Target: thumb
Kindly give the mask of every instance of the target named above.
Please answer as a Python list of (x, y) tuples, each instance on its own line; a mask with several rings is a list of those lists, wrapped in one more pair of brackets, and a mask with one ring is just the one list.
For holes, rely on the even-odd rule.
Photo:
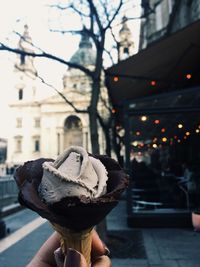
[(67, 255), (66, 255), (64, 263), (64, 267), (87, 267), (86, 261), (83, 255), (77, 251), (73, 249), (69, 248), (67, 251)]

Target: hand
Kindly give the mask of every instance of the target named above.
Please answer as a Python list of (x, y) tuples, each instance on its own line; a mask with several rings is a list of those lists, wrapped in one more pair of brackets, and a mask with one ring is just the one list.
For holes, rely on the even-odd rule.
[[(55, 250), (59, 255), (60, 240), (59, 235), (55, 232), (49, 238), (42, 246), (32, 260), (27, 266), (28, 267), (55, 267), (57, 266), (54, 255)], [(99, 237), (95, 230), (93, 230), (92, 233), (92, 250), (91, 254), (92, 262), (92, 267), (111, 267), (111, 262), (108, 256), (108, 250), (102, 242)], [(85, 259), (82, 254), (73, 249), (69, 249), (66, 257), (65, 260), (63, 267), (87, 267), (87, 265)]]

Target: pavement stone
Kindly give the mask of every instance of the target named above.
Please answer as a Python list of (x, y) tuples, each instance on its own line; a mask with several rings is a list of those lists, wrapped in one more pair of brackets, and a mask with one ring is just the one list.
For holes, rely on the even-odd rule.
[[(112, 266), (115, 267), (200, 267), (200, 255), (199, 251), (200, 237), (200, 233), (192, 231), (194, 229), (158, 228), (145, 228), (141, 229), (143, 235), (145, 250), (146, 248), (147, 259), (140, 259), (128, 258), (124, 259), (116, 258), (112, 258)], [(39, 248), (50, 235), (53, 231), (49, 223), (46, 223), (12, 246), (2, 253), (0, 255), (0, 267), (25, 267), (30, 260)], [(133, 229), (127, 227), (126, 220), (126, 205), (125, 201), (120, 201), (116, 208), (107, 216), (107, 224), (108, 230), (122, 230)], [(7, 223), (11, 226), (11, 231), (15, 231), (18, 227), (19, 229), (23, 223), (25, 224), (34, 219), (37, 215), (28, 210), (18, 212), (16, 215), (11, 216), (7, 219)], [(16, 226), (14, 223), (16, 220)]]
[(37, 251), (41, 246), (47, 239), (51, 234), (53, 231), (48, 223), (46, 223), (40, 227), (12, 246), (0, 254), (0, 266), (3, 267), (25, 267), (30, 261)]

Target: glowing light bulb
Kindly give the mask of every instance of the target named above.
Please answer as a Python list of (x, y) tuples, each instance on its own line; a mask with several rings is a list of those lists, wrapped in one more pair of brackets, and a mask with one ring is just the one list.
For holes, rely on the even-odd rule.
[(183, 128), (183, 124), (178, 124), (178, 128), (180, 129)]
[(151, 83), (151, 86), (155, 86), (156, 85), (156, 81), (154, 80), (153, 80), (149, 83)]
[(192, 76), (189, 72), (187, 75), (186, 73), (186, 78), (189, 79), (193, 78), (192, 77)]
[(140, 134), (139, 130), (138, 132), (137, 130), (136, 135), (139, 136)]
[(200, 132), (200, 130), (198, 129), (196, 129), (195, 132), (198, 133)]
[(116, 113), (116, 109), (113, 108), (112, 111), (113, 114)]
[(165, 137), (163, 137), (162, 140), (163, 142), (167, 142), (167, 138)]
[(155, 124), (159, 124), (160, 122), (161, 121), (157, 119), (155, 120), (154, 121)]
[(157, 148), (157, 144), (154, 143), (152, 146), (153, 148)]
[(187, 135), (185, 136), (189, 136), (190, 134), (191, 133), (187, 131), (185, 134)]
[(162, 128), (161, 131), (163, 133), (167, 130), (164, 128)]
[(147, 116), (141, 116), (141, 121), (146, 121), (147, 120)]
[(118, 76), (114, 76), (113, 80), (114, 82), (118, 82), (119, 81), (119, 77)]
[(136, 142), (135, 140), (132, 144), (134, 144), (132, 145), (136, 147), (138, 144), (137, 140)]

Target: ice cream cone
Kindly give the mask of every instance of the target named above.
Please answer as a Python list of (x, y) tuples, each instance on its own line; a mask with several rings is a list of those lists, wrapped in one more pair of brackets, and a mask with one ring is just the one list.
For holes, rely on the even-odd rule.
[[(118, 203), (121, 195), (128, 186), (129, 177), (116, 161), (105, 155), (89, 155), (89, 156), (99, 160), (105, 167), (108, 173), (108, 179), (106, 182), (107, 187), (105, 192), (103, 186), (102, 179), (99, 180), (99, 186), (102, 190), (104, 194), (100, 195), (97, 189), (97, 196), (91, 198), (80, 194), (76, 196), (63, 196), (55, 201), (45, 201), (45, 198), (41, 196), (41, 185), (44, 173), (43, 164), (46, 162), (51, 162), (53, 163), (58, 162), (52, 159), (42, 158), (35, 160), (26, 162), (21, 166), (16, 169), (14, 176), (19, 189), (19, 193), (18, 197), (20, 204), (36, 212), (41, 216), (47, 219), (58, 233), (60, 233), (62, 250), (65, 255), (67, 254), (67, 249), (72, 248), (77, 250), (85, 256), (88, 266), (90, 263), (91, 243), (92, 229), (103, 220), (106, 216)], [(102, 177), (101, 172), (98, 177)], [(97, 167), (95, 171), (99, 171)]]
[(54, 229), (60, 234), (61, 240), (60, 239), (61, 247), (62, 251), (64, 255), (67, 255), (67, 252), (68, 248), (72, 248), (83, 254), (84, 258), (85, 257), (87, 264), (88, 267), (90, 266), (91, 253), (92, 235), (92, 229), (94, 228), (90, 228), (82, 231), (74, 231), (72, 230), (59, 225), (60, 224), (51, 223)]

